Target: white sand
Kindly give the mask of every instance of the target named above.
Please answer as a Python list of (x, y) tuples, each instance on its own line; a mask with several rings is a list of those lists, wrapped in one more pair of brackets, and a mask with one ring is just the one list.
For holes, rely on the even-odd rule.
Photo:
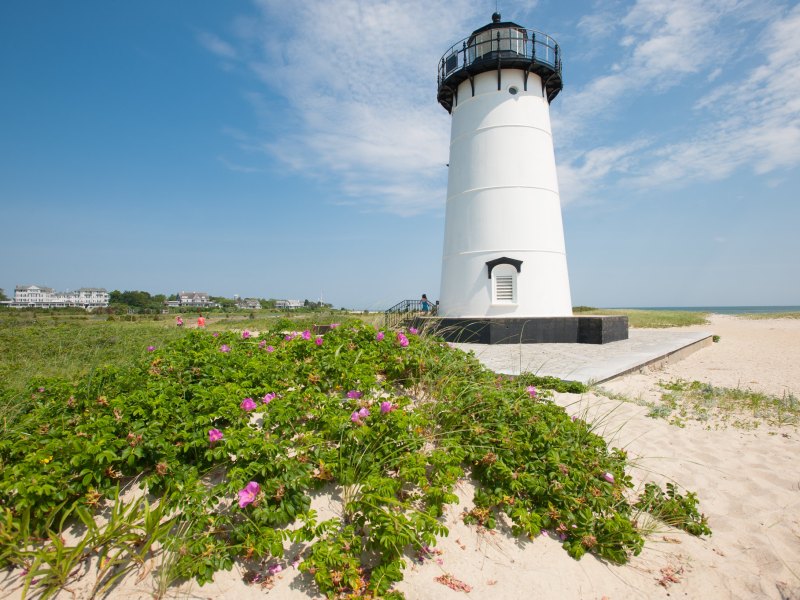
[[(448, 536), (437, 545), (441, 554), (407, 569), (405, 580), (398, 586), (409, 599), (483, 598), (488, 599), (556, 598), (561, 599), (688, 598), (764, 598), (800, 600), (800, 432), (794, 427), (735, 428), (716, 421), (705, 423), (690, 421), (683, 428), (646, 416), (649, 408), (632, 402), (619, 402), (595, 393), (580, 395), (559, 394), (556, 400), (571, 413), (583, 416), (614, 446), (626, 449), (635, 466), (631, 471), (635, 481), (674, 482), (698, 494), (701, 510), (708, 516), (713, 535), (702, 540), (660, 524), (648, 538), (643, 553), (624, 566), (609, 565), (588, 555), (579, 561), (572, 560), (556, 541), (542, 536), (531, 542), (514, 538), (502, 527), (492, 533), (464, 525), (459, 514), (470, 507), (470, 488), (467, 482), (461, 488), (462, 504), (447, 511)], [(792, 393), (800, 397), (800, 320), (750, 320), (713, 315), (710, 328), (722, 340), (666, 367), (624, 377), (602, 385), (606, 390), (644, 402), (659, 398), (658, 382), (677, 379), (696, 380), (724, 387), (740, 387), (777, 395)], [(267, 590), (257, 585), (245, 586), (236, 567), (231, 573), (219, 573), (214, 584), (202, 587), (190, 583), (169, 591), (166, 597), (189, 598), (262, 598)], [(315, 597), (307, 579), (290, 566), (276, 577), (268, 596), (282, 599)], [(152, 598), (156, 582), (149, 576), (136, 583), (133, 576), (111, 594), (112, 598)], [(471, 587), (469, 594), (452, 590), (434, 579), (446, 573)], [(18, 582), (0, 575), (0, 597), (19, 597)], [(91, 583), (72, 585), (75, 594), (61, 593), (58, 598), (81, 598)], [(327, 509), (325, 498), (315, 502)]]

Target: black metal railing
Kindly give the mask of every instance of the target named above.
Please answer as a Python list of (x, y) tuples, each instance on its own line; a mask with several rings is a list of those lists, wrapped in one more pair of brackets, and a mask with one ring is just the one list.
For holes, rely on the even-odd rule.
[(406, 320), (416, 316), (427, 315), (435, 315), (437, 306), (429, 301), (428, 304), (428, 311), (423, 311), (423, 304), (422, 300), (414, 299), (415, 300), (407, 299), (399, 302), (384, 312), (385, 316), (385, 327), (390, 328), (396, 327)]
[[(472, 36), (455, 43), (442, 57), (439, 67), (438, 83), (440, 84), (450, 75), (456, 71), (467, 67), (477, 60), (481, 60), (495, 52), (508, 52), (512, 55), (549, 66), (560, 73), (561, 69), (561, 59), (559, 46), (553, 38), (546, 34), (534, 30), (496, 29), (490, 39), (485, 39), (480, 36)], [(521, 37), (511, 37), (503, 33), (509, 31), (518, 32)]]
[(560, 48), (556, 41), (545, 33), (513, 27), (497, 28), (473, 35), (458, 42), (445, 52), (440, 61), (438, 69), (439, 100), (449, 111), (452, 105), (451, 97), (456, 86), (472, 74), (495, 68), (499, 66), (521, 68), (539, 74), (547, 87), (547, 97), (550, 102), (562, 88), (561, 75), (562, 66)]

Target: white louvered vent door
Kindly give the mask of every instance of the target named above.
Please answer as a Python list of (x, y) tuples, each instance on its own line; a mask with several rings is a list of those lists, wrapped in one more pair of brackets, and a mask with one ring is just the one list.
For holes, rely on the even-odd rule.
[(514, 279), (513, 275), (497, 275), (495, 278), (495, 287), (496, 297), (495, 301), (499, 303), (514, 303)]

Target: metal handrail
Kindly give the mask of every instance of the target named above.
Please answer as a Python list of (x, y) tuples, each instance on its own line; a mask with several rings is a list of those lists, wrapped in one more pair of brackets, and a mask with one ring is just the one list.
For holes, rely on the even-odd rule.
[(395, 327), (408, 318), (418, 313), (422, 312), (422, 301), (418, 299), (407, 299), (399, 302), (384, 312), (385, 318), (385, 327), (390, 328)]
[[(484, 58), (488, 53), (500, 51), (512, 53), (516, 57), (529, 60), (534, 63), (551, 67), (556, 73), (561, 74), (561, 54), (559, 46), (553, 38), (546, 34), (538, 31), (514, 28), (496, 30), (498, 35), (488, 40), (476, 35), (465, 38), (455, 44), (443, 54), (439, 64), (438, 83), (439, 85), (452, 74)], [(509, 30), (517, 31), (522, 34), (521, 38), (502, 37), (501, 32)], [(488, 43), (490, 48), (485, 48)]]

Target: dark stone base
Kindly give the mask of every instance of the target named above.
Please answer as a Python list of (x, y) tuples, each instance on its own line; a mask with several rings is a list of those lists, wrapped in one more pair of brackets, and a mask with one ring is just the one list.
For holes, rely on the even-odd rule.
[(628, 316), (573, 316), (569, 317), (489, 318), (480, 319), (460, 318), (415, 317), (410, 326), (443, 337), (447, 342), (460, 343), (500, 344), (567, 343), (601, 344), (628, 339)]

